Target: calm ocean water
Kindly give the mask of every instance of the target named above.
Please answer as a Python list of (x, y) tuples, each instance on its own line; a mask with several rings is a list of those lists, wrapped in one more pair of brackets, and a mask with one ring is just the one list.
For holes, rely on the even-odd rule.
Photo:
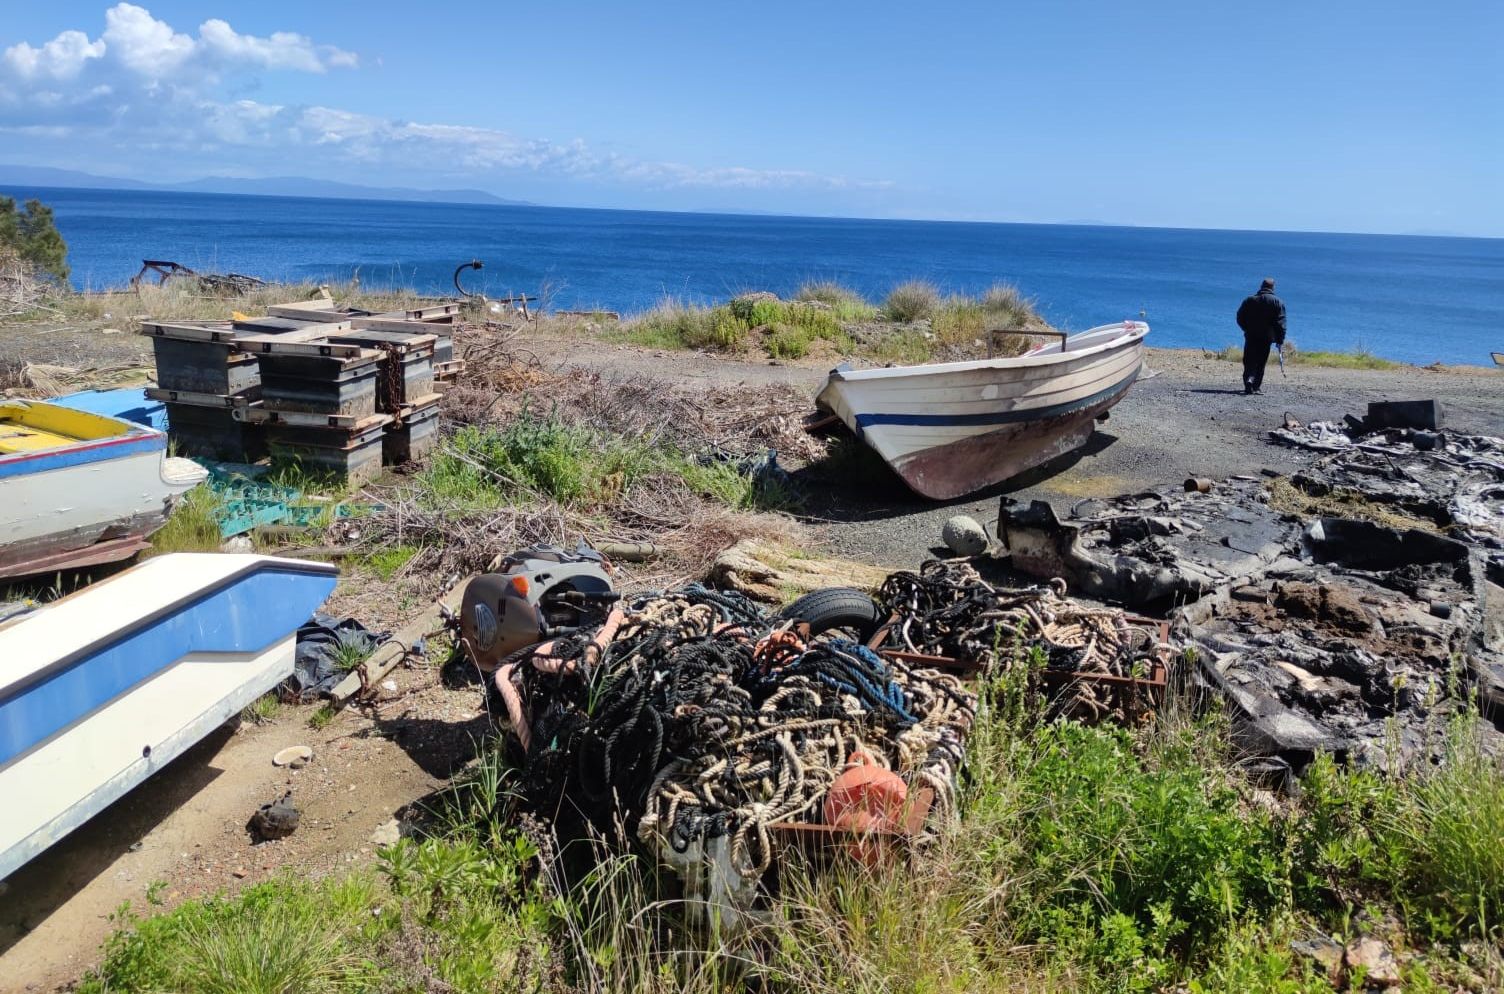
[(878, 300), (896, 281), (925, 278), (950, 291), (976, 292), (1001, 279), (1018, 285), (1055, 325), (1076, 330), (1143, 314), (1152, 326), (1151, 345), (1215, 348), (1241, 340), (1232, 315), (1265, 274), (1275, 276), (1289, 311), (1291, 340), (1306, 349), (1364, 349), (1401, 361), (1488, 364), (1490, 350), (1504, 350), (1504, 239), (833, 219), (385, 202), (122, 191), (6, 188), (6, 195), (39, 197), (53, 206), (69, 247), (74, 283), (87, 289), (119, 286), (138, 270), (142, 258), (171, 259), (205, 271), (237, 271), (274, 279), (343, 280), (358, 272), (363, 283), (447, 293), (454, 266), (475, 257), (485, 261), (481, 279), (466, 281), (494, 295), (548, 287), (553, 307), (639, 311), (667, 296), (705, 302), (755, 288), (790, 294), (806, 279), (835, 279)]

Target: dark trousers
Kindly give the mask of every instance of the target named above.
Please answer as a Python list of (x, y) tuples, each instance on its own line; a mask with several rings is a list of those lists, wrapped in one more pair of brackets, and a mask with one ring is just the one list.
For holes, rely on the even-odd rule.
[(1245, 334), (1245, 343), (1243, 359), (1243, 381), (1245, 390), (1260, 390), (1269, 356), (1271, 341), (1268, 337)]

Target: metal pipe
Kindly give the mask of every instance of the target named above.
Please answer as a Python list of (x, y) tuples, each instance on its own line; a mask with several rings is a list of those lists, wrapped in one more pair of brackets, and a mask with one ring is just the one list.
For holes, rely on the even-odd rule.
[(480, 270), (484, 268), (483, 262), (479, 260), (473, 260), (469, 262), (459, 265), (454, 272), (453, 281), (455, 287), (457, 291), (462, 297), (470, 298), (476, 295), (465, 290), (460, 282), (460, 275), (464, 270), (469, 269)]

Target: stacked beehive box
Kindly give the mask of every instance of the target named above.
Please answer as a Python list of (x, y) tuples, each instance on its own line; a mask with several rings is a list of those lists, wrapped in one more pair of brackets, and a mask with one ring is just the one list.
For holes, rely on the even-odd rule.
[(280, 333), (243, 330), (235, 342), (258, 358), (261, 377), (261, 404), (246, 415), (265, 425), (268, 447), (275, 462), (295, 462), (307, 468), (333, 472), (356, 484), (380, 475), (383, 433), (392, 416), (377, 412), (376, 385), (384, 354), (357, 344), (331, 342), (326, 336), (344, 329), (339, 325), (317, 325)]
[(333, 472), (356, 484), (378, 475), (381, 466), (419, 460), (436, 445), (440, 394), (433, 389), (442, 372), (453, 377), (464, 367), (452, 359), (451, 323), (459, 312), (456, 304), (377, 314), (335, 309), (331, 300), (274, 306), (262, 317), (235, 316), (235, 321), (185, 325), (148, 324), (147, 331), (157, 342), (159, 388), (152, 393), (168, 403), (171, 431), (188, 452), (215, 458), (252, 461), (269, 450), (275, 460)]
[(259, 402), (261, 385), (258, 361), (234, 343), (236, 332), (229, 322), (190, 324), (146, 322), (141, 332), (152, 339), (159, 386), (146, 391), (149, 397), (164, 402), (177, 451), (184, 455), (215, 459), (254, 461), (267, 453), (261, 430), (241, 415)]

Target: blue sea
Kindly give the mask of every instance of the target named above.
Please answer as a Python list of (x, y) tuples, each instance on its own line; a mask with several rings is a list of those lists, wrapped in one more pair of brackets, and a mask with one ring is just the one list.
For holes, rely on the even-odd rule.
[(1075, 330), (1128, 318), (1146, 318), (1154, 346), (1217, 348), (1242, 341), (1232, 318), (1238, 302), (1271, 275), (1289, 311), (1290, 340), (1306, 350), (1364, 350), (1414, 363), (1490, 364), (1489, 351), (1504, 351), (1504, 239), (985, 223), (899, 221), (418, 203), (102, 190), (7, 188), (8, 196), (35, 196), (52, 205), (69, 248), (74, 283), (85, 290), (121, 287), (146, 258), (174, 260), (204, 271), (233, 271), (279, 280), (341, 281), (357, 274), (362, 283), (448, 294), (455, 265), (474, 258), (486, 263), (466, 284), (494, 295), (543, 292), (553, 308), (641, 311), (666, 298), (711, 302), (753, 288), (789, 295), (807, 280), (837, 280), (876, 300), (900, 280), (927, 279), (949, 292), (979, 292), (998, 280), (1017, 285), (1055, 325)]

